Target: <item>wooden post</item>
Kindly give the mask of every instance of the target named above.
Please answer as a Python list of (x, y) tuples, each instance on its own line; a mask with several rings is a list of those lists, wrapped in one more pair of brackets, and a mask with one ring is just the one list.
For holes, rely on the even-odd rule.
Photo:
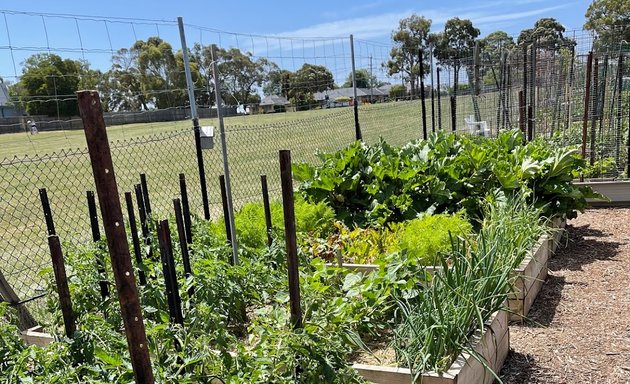
[(267, 237), (268, 246), (271, 246), (273, 241), (272, 234), (272, 221), (270, 205), (267, 179), (266, 175), (261, 175), (261, 181), (263, 202), (264, 208)]
[(123, 221), (122, 211), (105, 124), (103, 117), (103, 112), (99, 96), (96, 91), (79, 91), (78, 96), (78, 106), (83, 123), (97, 192), (114, 276), (134, 375), (137, 384), (154, 384), (154, 379), (140, 304)]
[(181, 298), (180, 298), (172, 250), (172, 243), (167, 219), (158, 223), (157, 231), (164, 277), (169, 308), (170, 322), (183, 325), (183, 316), (181, 306)]
[(302, 328), (302, 313), (300, 299), (299, 274), (298, 263), (296, 231), (293, 194), (293, 185), (291, 165), (291, 154), (289, 150), (282, 150), (279, 152), (281, 179), (285, 232), (288, 268), (288, 275), (290, 302), (291, 322), (294, 328)]
[(182, 207), (182, 211), (185, 228), (186, 240), (188, 244), (192, 244), (193, 237), (192, 232), (192, 226), (191, 219), (189, 202), (185, 176), (182, 172), (180, 175), (179, 173), (180, 189), (181, 201)]
[(591, 78), (593, 58), (593, 53), (589, 52), (587, 59), (587, 63), (585, 83), (584, 111), (583, 114), (582, 139), (581, 155), (583, 159), (586, 159), (587, 136), (590, 99)]
[(145, 273), (143, 269), (143, 263), (142, 252), (140, 244), (134, 210), (132, 196), (131, 192), (125, 192), (125, 197), (128, 215), (134, 253), (137, 266), (138, 274), (139, 281), (141, 285), (146, 285), (146, 277)]
[(8, 303), (16, 308), (17, 312), (19, 327), (20, 331), (23, 331), (33, 327), (37, 326), (37, 323), (26, 307), (21, 301), (19, 297), (15, 292), (6, 279), (0, 270), (0, 298), (8, 302)]
[(93, 242), (97, 244), (98, 251), (95, 256), (96, 258), (96, 264), (100, 279), (99, 283), (102, 300), (105, 300), (109, 295), (109, 285), (105, 268), (101, 246), (99, 243), (101, 239), (96, 203), (94, 193), (93, 191), (87, 191), (86, 194), (91, 227), (92, 232)]
[[(232, 245), (231, 238), (232, 240), (232, 230), (229, 219), (229, 210), (227, 198), (226, 186), (225, 179), (224, 175), (220, 175), (219, 178), (221, 193), (224, 220), (227, 240), (228, 244)], [(234, 261), (232, 257), (231, 262), (234, 266)]]
[(75, 319), (72, 307), (71, 299), (68, 284), (61, 244), (57, 235), (50, 235), (48, 238), (49, 247), (52, 261), (55, 278), (64, 324), (65, 333), (68, 338), (72, 338), (76, 330)]
[(146, 176), (143, 172), (142, 174), (140, 174), (141, 185), (145, 210), (147, 218), (151, 216), (152, 211), (150, 203), (150, 198)]
[[(190, 264), (188, 244), (186, 240), (186, 234), (184, 220), (182, 216), (182, 212), (181, 203), (179, 199), (173, 199), (174, 210), (178, 235), (179, 242), (182, 255), (182, 260), (185, 274), (186, 278), (187, 278), (193, 275), (192, 269)], [(190, 298), (193, 294), (194, 290), (192, 287), (187, 291)]]

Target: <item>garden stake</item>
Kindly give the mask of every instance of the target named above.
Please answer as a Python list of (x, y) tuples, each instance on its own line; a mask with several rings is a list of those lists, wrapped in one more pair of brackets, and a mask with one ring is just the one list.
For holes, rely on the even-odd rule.
[(201, 129), (198, 123), (198, 119), (193, 120), (196, 152), (198, 169), (199, 169), (200, 186), (204, 215), (205, 220), (210, 220), (210, 213), (208, 196), (205, 169), (202, 150), (201, 145)]
[[(232, 229), (230, 225), (229, 216), (229, 210), (227, 196), (225, 179), (224, 175), (220, 175), (219, 178), (220, 185), (224, 219), (226, 233), (227, 243), (232, 247)], [(230, 258), (230, 263), (234, 266), (234, 262), (233, 258)]]
[(47, 232), (49, 236), (56, 235), (56, 233), (49, 201), (46, 188), (39, 189), (40, 198), (43, 210), (47, 228)]
[(153, 252), (150, 235), (147, 215), (145, 210), (144, 197), (142, 192), (142, 188), (140, 184), (136, 184), (134, 187), (137, 201), (141, 228), (141, 230), (145, 243), (147, 250), (147, 258), (152, 259), (153, 257)]
[(139, 281), (142, 286), (146, 285), (146, 276), (144, 271), (142, 267), (142, 254), (135, 216), (132, 196), (131, 192), (125, 192), (125, 197), (127, 209), (129, 220), (129, 224), (131, 233), (132, 241), (137, 268)]
[(420, 80), (420, 91), (421, 101), (422, 121), (423, 139), (426, 140), (427, 138), (427, 128), (426, 111), (425, 98), (424, 79), (424, 75), (423, 70), (424, 72), (423, 55), (423, 50), (421, 47), (419, 50), (419, 58)]
[[(586, 74), (585, 81), (585, 91), (584, 106), (583, 117), (582, 136), (582, 140), (581, 155), (583, 159), (586, 159), (587, 134), (590, 98), (591, 78), (593, 58), (593, 54), (591, 50), (588, 55), (587, 60)], [(583, 181), (583, 175), (579, 178)]]
[(192, 244), (193, 237), (192, 234), (192, 227), (190, 211), (185, 175), (182, 173), (179, 174), (180, 187), (180, 191), (182, 207), (183, 218), (185, 227), (186, 240), (188, 244)]
[(268, 246), (271, 246), (273, 241), (272, 234), (272, 222), (270, 205), (268, 189), (267, 179), (266, 175), (261, 175), (262, 194), (263, 200), (266, 227), (267, 237), (267, 242)]
[(452, 131), (455, 132), (456, 130), (456, 98), (453, 94), (451, 97), (450, 95), (450, 101), (451, 117), (451, 121)]
[(598, 58), (594, 58), (593, 75), (593, 97), (591, 109), (591, 127), (590, 144), (590, 148), (589, 161), (591, 166), (595, 165), (594, 164), (595, 158), (595, 147), (596, 127), (598, 115), (599, 107), (599, 102), (598, 98), (599, 94), (599, 62)]
[[(617, 77), (617, 97), (616, 104), (617, 104), (616, 139), (615, 158), (616, 164), (620, 164), (620, 145), (622, 133), (622, 119), (623, 115), (622, 106), (623, 73), (623, 66), (624, 60), (623, 54), (620, 53), (618, 60)], [(628, 161), (630, 164), (630, 157)], [(619, 166), (616, 168), (619, 170)]]
[(141, 185), (142, 191), (145, 210), (147, 218), (151, 216), (152, 211), (150, 203), (150, 196), (149, 194), (146, 176), (143, 172), (143, 174), (140, 174)]
[(279, 153), (281, 178), (282, 195), (284, 218), (285, 233), (288, 268), (288, 275), (291, 317), (291, 323), (295, 329), (302, 328), (302, 313), (300, 301), (300, 296), (299, 277), (297, 247), (295, 218), (293, 194), (293, 185), (291, 165), (291, 154), (289, 150), (281, 150)]
[(79, 91), (78, 96), (78, 105), (83, 124), (97, 192), (100, 204), (101, 213), (120, 305), (124, 328), (127, 340), (135, 380), (137, 384), (154, 384), (154, 379), (140, 304), (127, 241), (119, 195), (115, 177), (112, 158), (103, 115), (103, 111), (98, 93), (94, 91)]
[(101, 246), (99, 243), (101, 239), (96, 205), (94, 193), (93, 191), (87, 191), (86, 193), (88, 204), (88, 208), (92, 233), (93, 242), (97, 244), (96, 262), (99, 275), (100, 278), (99, 283), (102, 299), (105, 300), (109, 295), (109, 284), (107, 279)]
[(179, 324), (183, 326), (183, 316), (181, 306), (181, 301), (174, 262), (172, 249), (172, 244), (169, 226), (167, 220), (163, 220), (157, 224), (158, 239), (165, 283), (169, 309), (169, 314), (171, 323)]
[[(190, 263), (189, 257), (189, 253), (188, 244), (186, 240), (185, 227), (184, 221), (182, 215), (181, 203), (179, 199), (173, 199), (173, 203), (174, 207), (176, 223), (178, 235), (182, 256), (183, 265), (186, 278), (188, 278), (193, 275)], [(191, 286), (188, 290), (188, 296), (191, 297), (194, 293), (194, 288)]]
[[(524, 137), (526, 133), (526, 129), (525, 120), (526, 120), (525, 113), (525, 105), (524, 92), (525, 91), (521, 90), (518, 92), (519, 106), (519, 127), (520, 131), (523, 133)], [(526, 137), (525, 140), (526, 142)]]
[(437, 81), (437, 101), (438, 121), (438, 129), (442, 131), (442, 123), (441, 102), (440, 81), (440, 74), (441, 68), (437, 67), (436, 71)]

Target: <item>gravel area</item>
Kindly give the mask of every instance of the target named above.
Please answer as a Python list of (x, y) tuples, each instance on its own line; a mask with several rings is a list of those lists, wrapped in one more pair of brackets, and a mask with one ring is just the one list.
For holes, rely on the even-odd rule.
[(590, 209), (569, 223), (563, 243), (549, 263), (549, 275), (529, 315), (529, 320), (523, 325), (510, 326), (510, 337), (511, 351), (501, 372), (503, 383), (543, 383), (548, 384), (571, 383), (590, 383), (594, 384), (615, 383), (630, 383), (630, 209)]

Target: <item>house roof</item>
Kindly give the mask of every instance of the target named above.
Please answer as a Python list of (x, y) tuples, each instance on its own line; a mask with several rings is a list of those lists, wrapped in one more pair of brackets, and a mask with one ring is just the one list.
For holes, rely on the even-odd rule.
[[(331, 90), (327, 90), (322, 92), (317, 92), (313, 95), (316, 101), (322, 101), (326, 99), (326, 95), (328, 95), (329, 100), (333, 100), (339, 97), (346, 97), (353, 98), (354, 96), (353, 87), (349, 87), (347, 88), (340, 88)], [(357, 88), (357, 97), (367, 97), (371, 95), (376, 96), (387, 96), (388, 92), (384, 92), (378, 88), (374, 88), (371, 90), (368, 88)]]
[(259, 105), (261, 106), (270, 105), (286, 105), (290, 104), (286, 98), (282, 96), (276, 95), (268, 95), (270, 96), (265, 96), (261, 101)]

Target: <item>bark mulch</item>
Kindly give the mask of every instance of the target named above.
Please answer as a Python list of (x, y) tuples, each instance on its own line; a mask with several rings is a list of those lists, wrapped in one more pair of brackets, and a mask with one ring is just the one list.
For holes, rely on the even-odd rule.
[(630, 209), (590, 209), (576, 219), (570, 221), (561, 247), (549, 261), (549, 275), (524, 325), (510, 325), (510, 337), (511, 351), (501, 372), (502, 382), (511, 384), (538, 383), (552, 384), (567, 383), (591, 383), (595, 384), (614, 383), (630, 383)]

